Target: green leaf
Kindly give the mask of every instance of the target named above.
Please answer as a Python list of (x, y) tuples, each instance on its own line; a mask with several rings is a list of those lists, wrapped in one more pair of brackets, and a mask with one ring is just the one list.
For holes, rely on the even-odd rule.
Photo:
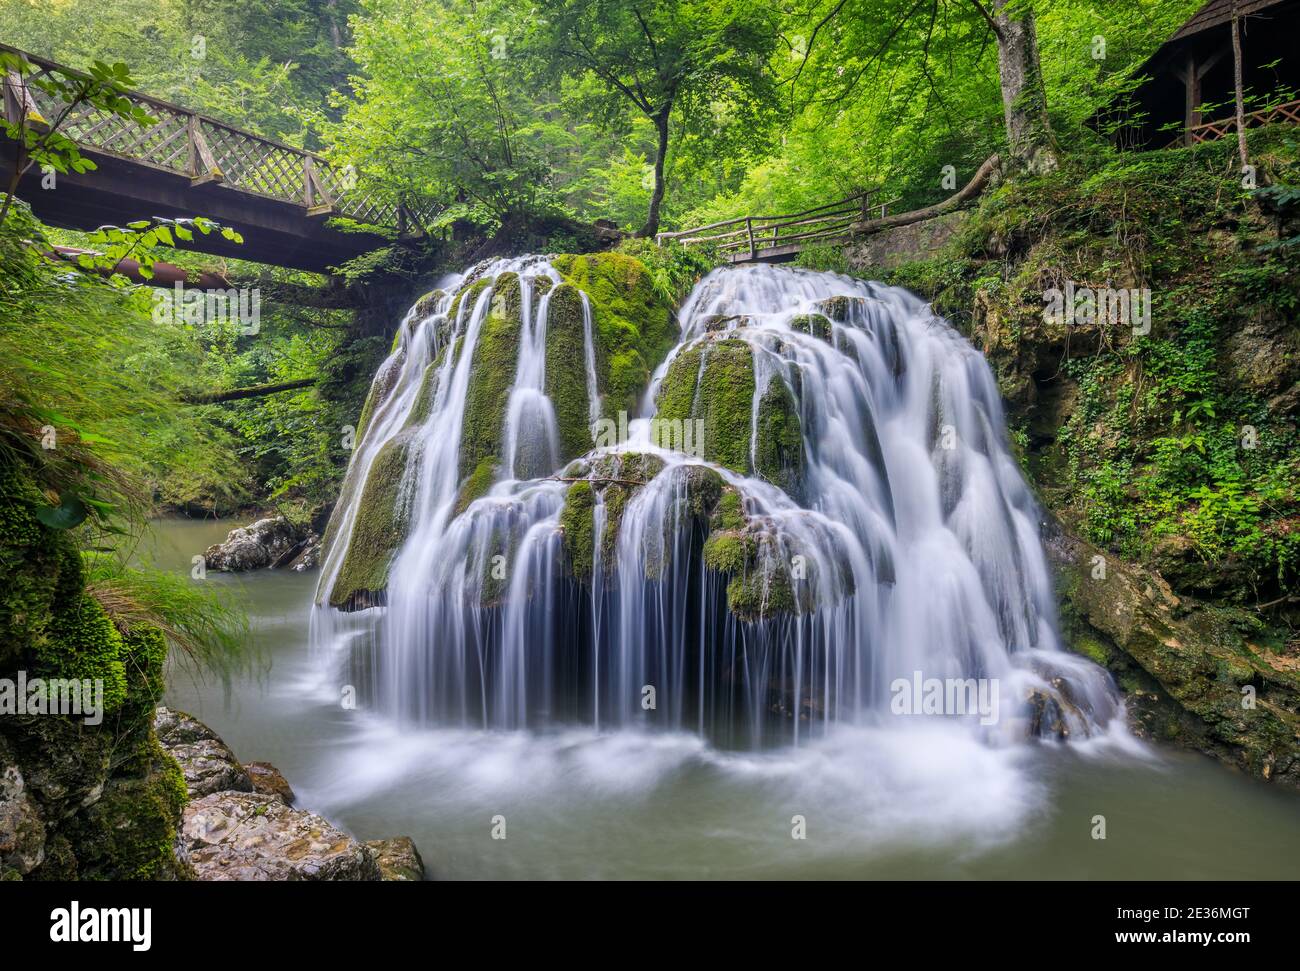
[(88, 512), (87, 508), (75, 494), (62, 495), (58, 506), (38, 508), (35, 513), (37, 520), (50, 528), (64, 530), (73, 528), (81, 524), (85, 519)]

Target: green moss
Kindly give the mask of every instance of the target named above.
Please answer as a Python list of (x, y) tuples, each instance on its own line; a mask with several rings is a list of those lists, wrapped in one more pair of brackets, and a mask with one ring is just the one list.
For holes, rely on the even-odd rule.
[(591, 578), (594, 562), (594, 514), (595, 498), (591, 483), (586, 480), (572, 483), (568, 491), (560, 517), (560, 524), (572, 574), (581, 581)]
[(592, 447), (589, 400), (586, 383), (586, 364), (581, 296), (576, 287), (561, 283), (550, 297), (546, 337), (546, 365), (545, 390), (554, 407), (557, 422), (561, 461), (567, 461), (582, 455)]
[(68, 532), (47, 528), (36, 519), (35, 510), (50, 504), (29, 481), (14, 470), (0, 468), (0, 669), (5, 668), (21, 654), (44, 642), (55, 600), (66, 602), (80, 592), (83, 584), (81, 558)]
[(457, 515), (461, 514), (476, 500), (487, 494), (497, 477), (498, 464), (495, 456), (489, 455), (482, 458), (479, 463), (462, 484), (456, 500), (455, 511)]
[(724, 573), (736, 573), (743, 572), (747, 563), (754, 555), (755, 545), (752, 539), (740, 531), (712, 532), (705, 543), (703, 549), (704, 562), (709, 569)]
[(168, 652), (168, 645), (162, 630), (150, 624), (135, 624), (130, 631), (122, 636), (122, 656), (127, 675), (129, 697), (132, 703), (148, 710), (151, 717), (152, 710), (161, 699), (166, 687), (164, 668)]
[(359, 600), (367, 605), (387, 587), (389, 564), (406, 537), (409, 513), (404, 503), (399, 503), (401, 481), (409, 459), (413, 433), (405, 430), (386, 443), (375, 458), (364, 486), (346, 554), (330, 598), (331, 605), (342, 607)]
[(99, 603), (85, 593), (79, 593), (69, 601), (57, 606), (49, 628), (49, 638), (36, 649), (37, 669), (43, 677), (56, 678), (102, 680), (104, 687), (103, 705), (106, 712), (116, 711), (125, 700), (127, 693), (126, 670), (123, 661), (123, 644), (121, 636)]
[(175, 760), (165, 752), (150, 731), (144, 744), (148, 752), (147, 769), (139, 774), (119, 774), (109, 779), (100, 798), (92, 805), (75, 816), (67, 828), (66, 835), (75, 848), (80, 878), (86, 880), (146, 880), (175, 877), (177, 870), (174, 848), (177, 828), (187, 796), (183, 775)]
[(636, 258), (617, 251), (583, 255), (562, 255), (552, 259), (552, 265), (565, 279), (586, 293), (592, 305), (593, 337), (605, 417), (616, 418), (618, 411), (634, 413), (654, 367), (661, 361), (676, 341), (678, 332), (671, 307), (655, 284), (644, 264)]
[(794, 398), (784, 381), (774, 375), (760, 400), (758, 413), (755, 455), (757, 475), (781, 488), (796, 500), (801, 500), (803, 493), (804, 453), (801, 424)]
[[(792, 329), (811, 335), (828, 342), (832, 340), (832, 325), (830, 319), (821, 313), (808, 313), (798, 315), (791, 319), (790, 324)], [(841, 300), (847, 300), (846, 296), (832, 299)]]
[(456, 295), (450, 307), (448, 315), (450, 320), (456, 321), (462, 303), (466, 303), (466, 314), (471, 313), (482, 291), (493, 283), (493, 277), (480, 277), (467, 287), (461, 289)]
[(739, 619), (753, 621), (778, 614), (796, 612), (797, 604), (789, 574), (784, 568), (767, 572), (752, 569), (733, 577), (727, 588), (727, 597), (729, 610)]
[(521, 325), (521, 289), (518, 274), (506, 273), (497, 278), (489, 310), (482, 324), (472, 358), (462, 424), (459, 464), (462, 481), (474, 477), (477, 494), (482, 494), (485, 476), (495, 477), (495, 468), (501, 458), (505, 417), (517, 366)]
[(405, 428), (422, 426), (428, 419), (438, 392), (440, 373), (445, 364), (448, 353), (457, 354), (464, 338), (457, 338), (453, 345), (444, 346), (435, 359), (426, 368), (406, 423)]
[(713, 513), (712, 528), (716, 530), (736, 530), (743, 529), (747, 522), (740, 493), (733, 486), (724, 486)]
[(658, 417), (668, 421), (703, 420), (703, 457), (742, 473), (750, 472), (750, 436), (755, 384), (751, 349), (745, 341), (735, 338), (702, 341), (678, 354), (661, 384), (658, 400)]

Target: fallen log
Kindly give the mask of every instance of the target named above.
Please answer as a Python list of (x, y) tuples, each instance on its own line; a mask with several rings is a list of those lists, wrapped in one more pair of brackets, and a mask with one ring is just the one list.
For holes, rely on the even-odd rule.
[(281, 383), (260, 385), (220, 392), (203, 393), (184, 396), (182, 400), (190, 404), (212, 404), (264, 396), (303, 388), (316, 385), (318, 378), (307, 378)]
[(991, 177), (1000, 167), (1000, 157), (995, 153), (983, 163), (968, 183), (956, 194), (931, 206), (881, 219), (859, 221), (852, 224), (849, 230), (855, 235), (869, 235), (890, 229), (919, 222), (954, 211), (979, 194)]

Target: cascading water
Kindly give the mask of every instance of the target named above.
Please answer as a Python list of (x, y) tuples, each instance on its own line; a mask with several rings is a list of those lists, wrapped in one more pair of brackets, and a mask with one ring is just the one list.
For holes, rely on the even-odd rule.
[[(651, 725), (749, 747), (824, 734), (835, 722), (889, 726), (907, 684), (995, 684), (1000, 708), (995, 719), (968, 710), (964, 719), (979, 735), (1087, 734), (1115, 719), (1119, 702), (1106, 674), (1058, 647), (1050, 578), (1038, 538), (1038, 509), (1007, 446), (996, 384), (983, 358), (923, 303), (904, 291), (821, 273), (766, 266), (720, 269), (699, 283), (680, 311), (681, 340), (656, 371), (624, 441), (601, 443), (580, 459), (563, 465), (547, 334), (561, 275), (548, 261), (533, 257), (478, 268), (412, 309), (374, 382), (368, 412), (331, 525), (312, 623), (312, 643), (342, 660), (375, 709), (404, 721), (508, 729), (583, 722), (601, 729)], [(495, 465), (475, 497), (467, 489), (465, 421), (475, 356), (488, 316), (502, 312), (492, 281), (518, 274), (518, 337)], [(370, 501), (382, 501), (401, 535), (384, 563), (382, 590), (342, 590), (350, 546), (373, 538), (362, 514)], [(746, 349), (754, 390), (744, 420), (729, 428), (701, 402), (718, 383), (712, 367)], [(617, 419), (602, 402), (592, 303), (581, 293), (582, 371), (566, 378), (580, 383), (589, 418)], [(777, 474), (767, 474), (773, 401), (787, 402), (786, 428), (798, 429)], [(732, 467), (701, 459), (726, 433), (748, 437)], [(671, 392), (702, 420), (670, 423), (655, 414)], [(573, 558), (579, 531), (589, 535), (589, 564)], [(685, 397), (669, 387), (685, 373)]]

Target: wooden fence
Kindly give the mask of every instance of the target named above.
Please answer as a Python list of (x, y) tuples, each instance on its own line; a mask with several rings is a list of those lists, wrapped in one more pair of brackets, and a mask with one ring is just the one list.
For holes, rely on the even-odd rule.
[(798, 213), (774, 216), (745, 216), (680, 231), (659, 233), (655, 239), (660, 246), (667, 240), (676, 240), (684, 246), (710, 245), (732, 262), (760, 260), (796, 253), (808, 245), (837, 241), (850, 237), (852, 224), (871, 218), (883, 218), (894, 201), (876, 201), (881, 190), (870, 190), (838, 201)]

